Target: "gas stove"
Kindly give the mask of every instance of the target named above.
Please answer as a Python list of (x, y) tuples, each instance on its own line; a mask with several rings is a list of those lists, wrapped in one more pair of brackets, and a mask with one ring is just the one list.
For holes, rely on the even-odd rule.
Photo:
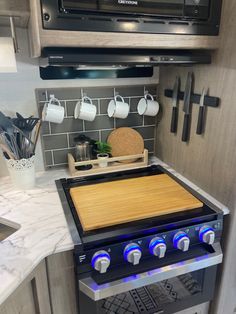
[(67, 216), (71, 214), (75, 223), (74, 230), (76, 240), (75, 247), (75, 258), (79, 273), (92, 272), (93, 276), (101, 283), (111, 279), (116, 279), (121, 276), (135, 273), (146, 265), (145, 269), (152, 267), (152, 264), (157, 262), (161, 265), (167, 264), (176, 257), (177, 260), (184, 258), (197, 248), (203, 247), (197, 250), (198, 255), (204, 252), (206, 248), (220, 240), (222, 229), (222, 224), (223, 214), (204, 204), (201, 208), (165, 215), (150, 218), (142, 220), (86, 232), (83, 229), (72, 199), (69, 192), (71, 188), (81, 186), (121, 180), (138, 177), (156, 175), (166, 173), (165, 169), (159, 166), (152, 166), (150, 167), (141, 169), (102, 175), (92, 176), (85, 178), (62, 179), (56, 183), (60, 190), (64, 192), (65, 198), (63, 202), (64, 208), (67, 212)]
[[(74, 258), (79, 290), (90, 299), (97, 301), (127, 291), (138, 288), (190, 272), (214, 266), (221, 262), (222, 258), (220, 243), (223, 225), (223, 213), (188, 187), (179, 182), (185, 189), (201, 201), (203, 206), (186, 211), (182, 211), (116, 225), (89, 231), (84, 231), (73, 201), (70, 194), (71, 188), (133, 178), (165, 174), (179, 181), (160, 166), (150, 166), (142, 169), (78, 178), (62, 179), (56, 182), (58, 190), (75, 245), (74, 250)], [(215, 272), (211, 276), (215, 277)], [(169, 311), (164, 313), (173, 313)]]

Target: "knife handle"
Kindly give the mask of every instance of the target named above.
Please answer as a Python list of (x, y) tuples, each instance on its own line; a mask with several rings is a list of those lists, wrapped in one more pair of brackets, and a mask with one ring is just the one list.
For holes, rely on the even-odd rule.
[(182, 139), (183, 142), (187, 142), (189, 139), (190, 123), (190, 116), (189, 114), (185, 114), (184, 117), (184, 122), (183, 126)]
[(171, 133), (176, 133), (177, 131), (178, 115), (178, 109), (177, 107), (173, 107), (172, 111), (171, 126)]
[(201, 134), (203, 133), (204, 116), (204, 108), (205, 110), (204, 106), (200, 106), (199, 111), (197, 126), (196, 134), (200, 135)]

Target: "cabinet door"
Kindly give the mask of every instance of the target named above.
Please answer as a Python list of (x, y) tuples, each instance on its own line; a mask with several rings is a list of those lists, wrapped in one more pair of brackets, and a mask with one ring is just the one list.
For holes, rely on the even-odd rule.
[(47, 279), (45, 262), (43, 261), (27, 278), (15, 291), (0, 307), (0, 313), (3, 314), (51, 314), (50, 300), (49, 296)]
[(19, 27), (26, 28), (28, 24), (29, 16), (29, 7), (28, 0), (0, 0), (0, 8), (1, 24), (5, 25), (9, 27), (10, 26), (9, 22), (9, 18), (10, 16), (14, 16), (14, 21), (16, 26)]
[(21, 285), (14, 294), (10, 296), (4, 304), (0, 308), (0, 313), (3, 314), (20, 314), (18, 313), (25, 314), (38, 314), (36, 310), (36, 308), (31, 285), (31, 282), (29, 282), (22, 287)]
[(49, 287), (51, 299), (52, 312), (58, 314), (78, 314), (76, 299), (75, 273), (74, 267), (73, 252), (68, 252), (58, 253), (47, 258), (46, 262), (47, 266)]

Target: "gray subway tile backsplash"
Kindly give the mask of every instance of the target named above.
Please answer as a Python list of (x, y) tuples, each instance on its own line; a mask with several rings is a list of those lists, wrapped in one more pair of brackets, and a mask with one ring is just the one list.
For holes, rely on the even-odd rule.
[(146, 127), (142, 127), (134, 128), (134, 129), (139, 132), (144, 139), (153, 139), (154, 137), (155, 127), (153, 126), (144, 126)]
[(148, 116), (144, 116), (144, 125), (155, 125), (156, 123), (156, 117)]
[[(92, 139), (106, 141), (109, 134), (116, 127), (133, 127), (141, 134), (145, 141), (145, 147), (152, 153), (154, 149), (155, 123), (156, 119), (152, 117), (147, 117), (139, 116), (137, 112), (137, 106), (140, 99), (144, 95), (144, 91), (144, 86), (125, 86), (115, 88), (115, 92), (120, 94), (130, 105), (130, 113), (126, 119), (119, 119), (109, 118), (107, 114), (107, 109), (109, 102), (114, 96), (114, 87), (88, 87), (82, 89), (83, 93), (92, 99), (97, 108), (97, 115), (94, 121), (91, 122), (74, 119), (74, 109), (76, 104), (81, 98), (81, 88), (60, 88), (40, 89), (36, 90), (36, 96), (38, 104), (39, 116), (41, 116), (42, 109), (50, 94), (52, 94), (61, 101), (62, 105), (66, 108), (65, 118), (62, 124), (56, 124), (43, 122), (41, 129), (41, 137), (44, 154), (45, 168), (67, 164), (67, 152), (74, 153), (74, 138), (80, 134), (84, 134)], [(156, 85), (146, 85), (145, 90), (148, 90), (153, 96), (156, 96)]]
[(67, 117), (74, 117), (74, 110), (76, 105), (78, 101), (66, 101), (67, 115)]
[(144, 87), (143, 85), (141, 86), (126, 86), (118, 87), (115, 89), (117, 93), (118, 93), (124, 97), (136, 96), (140, 96), (144, 95)]
[(112, 99), (113, 98), (109, 98), (107, 99), (101, 99), (100, 102), (100, 114), (107, 114), (107, 110), (109, 103)]
[(92, 130), (109, 129), (114, 128), (114, 118), (109, 118), (109, 117), (105, 115), (100, 115), (102, 116), (97, 116), (94, 121), (90, 122), (89, 121), (85, 121), (85, 130)]
[(130, 113), (126, 119), (116, 119), (116, 128), (121, 127), (138, 126), (144, 125), (143, 124), (143, 116), (141, 116), (136, 113)]
[(54, 164), (53, 163), (52, 151), (46, 151), (44, 154), (44, 161), (46, 166), (50, 166)]
[(54, 136), (49, 135), (43, 136), (44, 145), (44, 149), (47, 150), (59, 149), (68, 148), (68, 145), (67, 134), (62, 134), (58, 135), (54, 135)]
[(130, 101), (130, 112), (137, 112), (137, 108), (139, 101), (141, 98), (139, 97), (133, 97), (135, 98), (131, 98)]
[(41, 126), (41, 134), (50, 134), (50, 131), (49, 122), (43, 122)]
[(61, 124), (57, 124), (51, 123), (51, 132), (52, 134), (63, 133), (67, 133), (71, 132), (82, 131), (83, 129), (83, 124), (82, 120), (71, 118), (65, 118), (63, 122)]
[(111, 130), (105, 130), (103, 131), (102, 129), (101, 134), (101, 140), (106, 142), (109, 135), (114, 129), (109, 129)]
[(53, 151), (54, 164), (56, 165), (65, 164), (67, 163), (67, 158), (68, 160), (67, 155), (68, 153), (72, 153), (72, 154), (74, 153), (74, 149), (65, 149), (63, 150), (59, 150)]
[[(81, 89), (79, 88), (54, 88), (56, 89), (51, 88), (50, 89), (46, 89), (46, 92), (48, 96), (48, 99), (50, 95), (54, 95), (56, 98), (62, 101), (65, 100), (71, 100), (80, 99), (81, 97)], [(40, 100), (40, 97), (39, 98)]]
[(149, 152), (154, 152), (154, 141), (152, 140), (145, 140), (144, 143), (145, 148), (148, 149)]
[(110, 87), (91, 87), (87, 88), (83, 88), (83, 91), (88, 97), (96, 99), (105, 98), (112, 98), (114, 95), (114, 89)]

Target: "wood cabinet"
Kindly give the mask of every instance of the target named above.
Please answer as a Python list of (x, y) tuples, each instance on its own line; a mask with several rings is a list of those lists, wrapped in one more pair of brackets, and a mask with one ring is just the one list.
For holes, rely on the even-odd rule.
[(26, 28), (28, 24), (29, 18), (29, 7), (28, 0), (1, 0), (0, 3), (0, 25), (9, 25), (9, 20), (7, 17), (13, 16), (15, 21), (16, 26), (24, 28)]
[(193, 35), (155, 34), (133, 33), (96, 32), (69, 31), (55, 30), (49, 30), (43, 29), (41, 14), (40, 0), (30, 0), (30, 12), (29, 33), (31, 53), (31, 57), (39, 57), (41, 53), (41, 49), (45, 47), (72, 47), (115, 48), (145, 48), (168, 49), (216, 49), (218, 46), (219, 36), (201, 36)]
[(39, 265), (16, 290), (0, 307), (0, 313), (3, 314), (52, 314), (51, 310), (46, 270), (45, 261), (42, 261)]
[(73, 252), (69, 251), (53, 255), (47, 258), (43, 261), (37, 267), (24, 281), (15, 291), (0, 307), (0, 313), (5, 314), (77, 314), (76, 294)]
[(61, 314), (77, 314), (76, 292), (74, 262), (72, 250), (67, 252), (60, 253), (49, 256), (46, 260), (48, 277), (48, 281), (51, 300), (52, 313)]

